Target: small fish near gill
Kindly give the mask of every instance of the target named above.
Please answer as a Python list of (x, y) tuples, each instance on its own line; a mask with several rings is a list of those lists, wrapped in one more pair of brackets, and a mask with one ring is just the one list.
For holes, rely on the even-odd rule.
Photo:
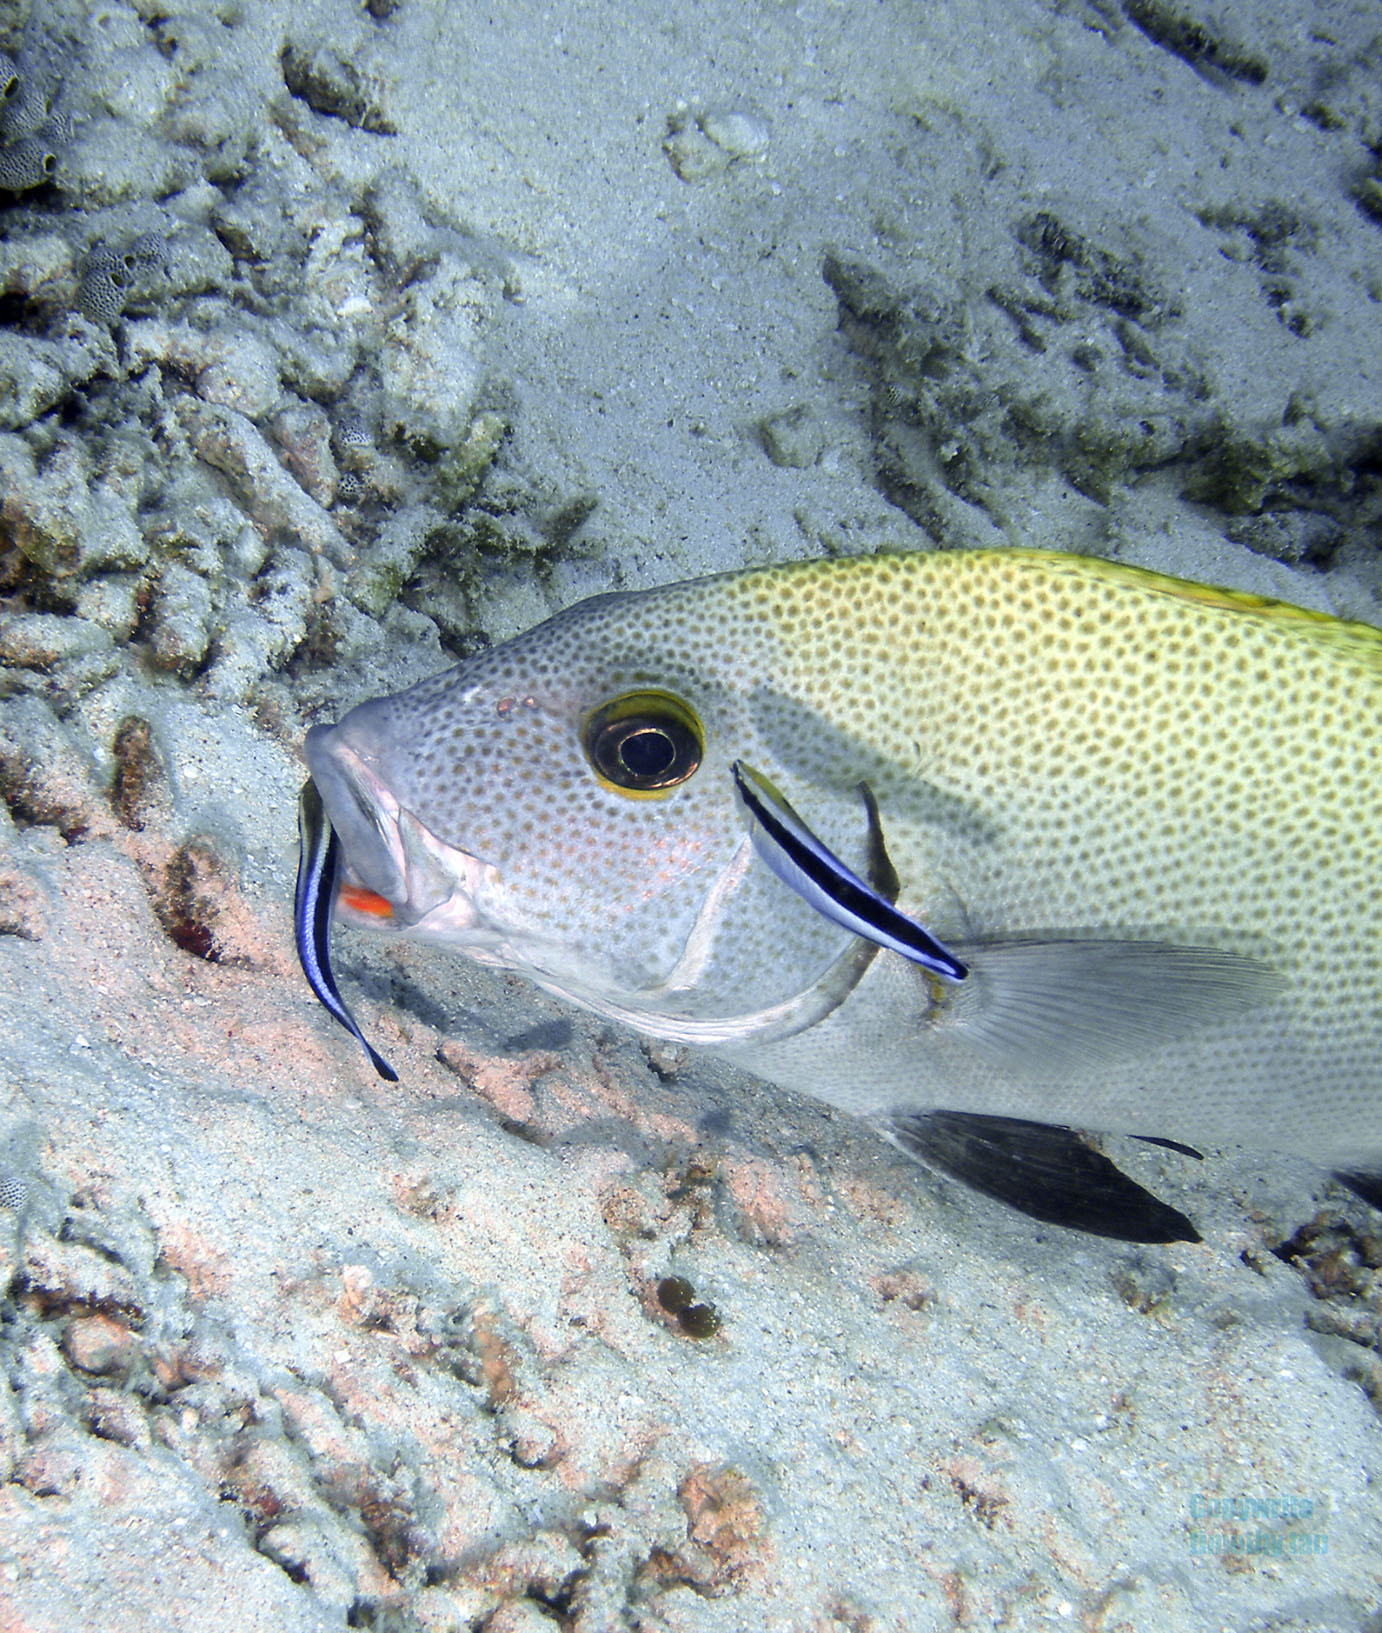
[(1382, 1204), (1382, 631), (1265, 599), (1078, 556), (1012, 549), (793, 563), (590, 600), (401, 694), (369, 701), (307, 735), (297, 916), (298, 951), (313, 989), (385, 1076), (394, 1074), (357, 1027), (330, 974), (331, 918), (442, 943), (649, 1035), (707, 1048), (769, 1079), (864, 1117), (909, 1153), (1041, 1219), (1136, 1241), (1197, 1240), (1192, 1222), (1142, 1189), (1072, 1131), (1124, 1132), (1171, 1146), (1246, 1143), (1307, 1156)]

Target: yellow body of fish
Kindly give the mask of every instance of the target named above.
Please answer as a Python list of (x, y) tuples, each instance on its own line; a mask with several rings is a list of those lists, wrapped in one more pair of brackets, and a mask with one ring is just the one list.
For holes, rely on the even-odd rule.
[[(779, 566), (591, 601), (428, 682), (310, 733), (307, 756), (346, 863), (340, 916), (446, 941), (648, 1032), (707, 1045), (776, 1080), (866, 1116), (935, 1108), (1207, 1142), (1268, 1145), (1360, 1171), (1382, 1166), (1382, 633), (1293, 607), (1079, 557), (1017, 550), (885, 556)], [(828, 846), (864, 877), (877, 877), (881, 838), (901, 909), (970, 963), (971, 979), (952, 984), (852, 938), (771, 873), (753, 849), (729, 769), (737, 759), (770, 781)], [(694, 740), (693, 768), (673, 767), (664, 786), (621, 787), (602, 746), (647, 718)], [(1185, 948), (1236, 955), (1231, 979), (1203, 973)]]

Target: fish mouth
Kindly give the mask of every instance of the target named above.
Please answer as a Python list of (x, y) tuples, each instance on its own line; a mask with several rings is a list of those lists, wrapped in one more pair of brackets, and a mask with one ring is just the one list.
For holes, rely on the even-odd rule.
[(489, 929), (477, 902), (499, 882), (499, 870), (483, 859), (441, 840), (403, 805), (361, 754), (340, 740), (332, 728), (318, 727), (309, 732), (305, 746), (311, 776), (341, 848), (337, 909), (339, 917), (378, 928), (395, 928), (422, 937), (440, 936), (466, 942), (471, 932), (482, 943)]

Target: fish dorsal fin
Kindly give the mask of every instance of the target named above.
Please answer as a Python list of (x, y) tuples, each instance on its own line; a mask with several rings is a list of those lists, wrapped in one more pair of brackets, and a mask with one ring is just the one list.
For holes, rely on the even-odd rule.
[(1181, 578), (1148, 568), (1101, 557), (1067, 554), (1035, 549), (1009, 551), (1009, 556), (1022, 556), (1039, 566), (1042, 572), (1105, 580), (1148, 591), (1172, 600), (1250, 618), (1293, 632), (1323, 648), (1347, 655), (1375, 671), (1382, 668), (1382, 627), (1303, 606), (1273, 596)]

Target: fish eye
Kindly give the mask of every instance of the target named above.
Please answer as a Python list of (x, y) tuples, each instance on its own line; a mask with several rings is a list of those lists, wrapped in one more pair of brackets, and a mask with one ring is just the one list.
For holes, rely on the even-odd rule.
[(616, 698), (590, 715), (583, 736), (586, 753), (601, 780), (613, 789), (636, 795), (658, 795), (688, 780), (700, 766), (704, 748), (703, 732), (694, 711), (679, 699), (662, 692), (638, 692)]

